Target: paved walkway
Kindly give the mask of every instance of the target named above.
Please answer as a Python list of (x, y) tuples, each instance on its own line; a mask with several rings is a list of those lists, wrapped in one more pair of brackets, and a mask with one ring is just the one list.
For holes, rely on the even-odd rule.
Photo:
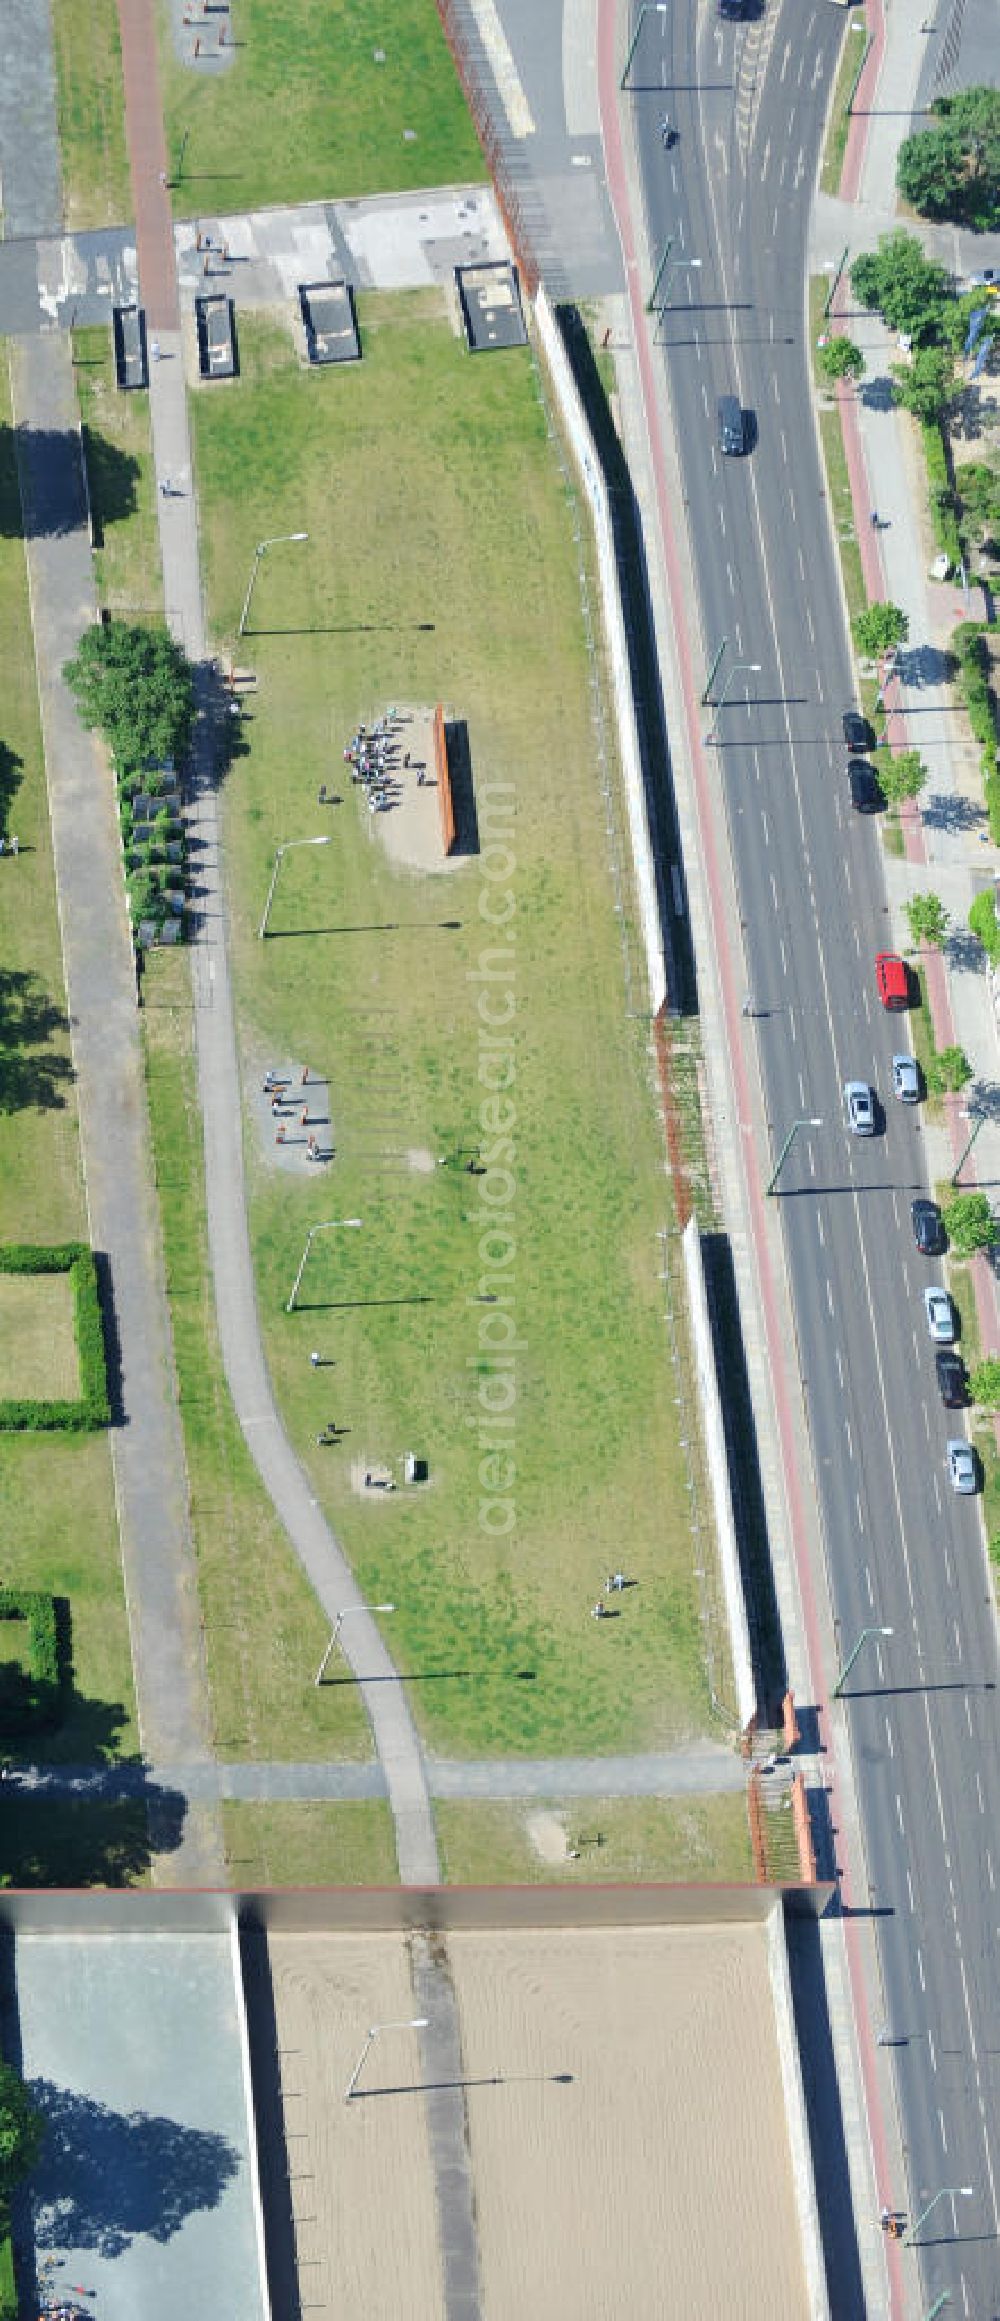
[(236, 1412), (255, 1463), (315, 1592), (331, 1622), (348, 1605), (356, 1614), (343, 1630), (342, 1647), (361, 1689), (393, 1811), (400, 1879), (407, 1884), (436, 1884), (440, 1870), (420, 1745), (397, 1673), (313, 1492), (278, 1415), (261, 1343), (247, 1224), (241, 1141), (234, 1128), (243, 1114), (226, 941), (217, 793), (217, 738), (210, 718), (214, 676), (206, 642), (181, 334), (176, 327), (177, 291), (174, 239), (159, 172), (165, 165), (152, 0), (119, 0), (126, 71), (126, 126), (135, 199), (142, 295), (163, 352), (152, 371), (150, 403), (156, 473), (182, 487), (158, 502), (165, 599), (169, 624), (199, 672), (199, 717), (190, 823), (199, 865), (199, 928), (193, 962), (199, 1080), (204, 1129), (208, 1226), (223, 1361)]
[[(98, 744), (82, 730), (74, 701), (62, 681), (62, 667), (97, 614), (75, 391), (68, 342), (37, 338), (17, 343), (12, 364), (18, 459), (56, 874), (91, 1241), (106, 1263), (119, 1356), (121, 1418), (110, 1432), (142, 1749), (166, 1771), (178, 1760), (208, 1759), (209, 1737), (206, 1678), (187, 1505), (184, 1449), (177, 1412), (135, 1001), (135, 984), (111, 777)], [(158, 1880), (188, 1884), (216, 1883), (224, 1873), (217, 1817), (199, 1808), (188, 1813), (179, 1846), (155, 1860)]]
[[(430, 1794), (443, 1800), (497, 1802), (532, 1799), (710, 1796), (745, 1793), (747, 1768), (733, 1751), (719, 1745), (703, 1745), (666, 1753), (579, 1759), (452, 1760), (428, 1758), (426, 1770)], [(93, 1801), (140, 1795), (160, 1780), (199, 1800), (254, 1802), (346, 1802), (386, 1797), (386, 1776), (378, 1764), (345, 1762), (233, 1762), (201, 1760), (160, 1766), (20, 1766), (7, 1777), (10, 1789), (29, 1790), (40, 1798), (70, 1794)]]

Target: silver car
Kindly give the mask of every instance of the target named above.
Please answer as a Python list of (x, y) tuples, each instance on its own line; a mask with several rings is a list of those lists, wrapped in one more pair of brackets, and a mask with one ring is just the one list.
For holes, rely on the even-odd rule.
[(892, 1075), (894, 1092), (898, 1100), (907, 1104), (918, 1103), (920, 1096), (920, 1083), (918, 1067), (914, 1058), (909, 1054), (897, 1054), (892, 1057)]
[(857, 1081), (847, 1081), (844, 1086), (843, 1094), (847, 1124), (852, 1134), (859, 1136), (870, 1136), (874, 1134), (875, 1124), (873, 1091), (868, 1083)]
[(924, 1302), (929, 1333), (932, 1341), (941, 1344), (951, 1344), (956, 1337), (955, 1315), (952, 1301), (948, 1292), (940, 1287), (929, 1287), (924, 1290)]
[(975, 1457), (969, 1443), (964, 1438), (948, 1441), (946, 1448), (950, 1483), (956, 1494), (967, 1495), (976, 1492), (977, 1480)]

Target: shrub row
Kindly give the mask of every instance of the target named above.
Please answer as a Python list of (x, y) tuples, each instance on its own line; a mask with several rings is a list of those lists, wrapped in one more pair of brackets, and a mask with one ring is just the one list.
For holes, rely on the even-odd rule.
[(955, 567), (963, 561), (963, 546), (958, 520), (956, 499), (951, 479), (947, 445), (942, 426), (937, 422), (926, 421), (921, 425), (928, 480), (932, 526), (937, 547)]
[(958, 659), (958, 684), (972, 731), (982, 750), (981, 768), (991, 836), (995, 844), (1000, 844), (1000, 718), (996, 696), (990, 684), (990, 658), (986, 630), (981, 624), (968, 622), (959, 625), (953, 633), (951, 642)]
[(88, 1431), (108, 1425), (110, 1417), (105, 1343), (96, 1264), (92, 1250), (85, 1244), (73, 1243), (48, 1247), (18, 1244), (0, 1245), (0, 1272), (28, 1274), (69, 1273), (73, 1296), (74, 1330), (80, 1373), (80, 1395), (78, 1399), (31, 1400), (15, 1398), (0, 1401), (0, 1431)]
[[(30, 1685), (21, 1699), (0, 1694), (0, 1731), (8, 1735), (23, 1732), (27, 1727), (58, 1722), (63, 1669), (59, 1645), (59, 1628), (55, 1598), (41, 1592), (0, 1587), (0, 1621), (20, 1621), (26, 1629)], [(0, 1630), (0, 1661), (4, 1657), (2, 1635)]]

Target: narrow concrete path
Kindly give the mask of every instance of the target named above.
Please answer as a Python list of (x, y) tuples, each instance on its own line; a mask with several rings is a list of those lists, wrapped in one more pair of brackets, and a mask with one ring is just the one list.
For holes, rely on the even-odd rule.
[[(733, 1750), (707, 1745), (665, 1753), (588, 1759), (462, 1760), (428, 1759), (426, 1769), (430, 1795), (449, 1801), (498, 1802), (542, 1799), (709, 1796), (744, 1793), (748, 1769)], [(138, 1795), (153, 1781), (174, 1782), (191, 1797), (249, 1802), (345, 1802), (386, 1797), (387, 1777), (377, 1764), (344, 1762), (224, 1762), (215, 1760), (147, 1767), (19, 1766), (10, 1784), (43, 1797), (71, 1794), (92, 1800)]]
[[(83, 730), (61, 671), (97, 612), (70, 343), (51, 336), (18, 341), (11, 362), (18, 459), (64, 961), (92, 1245), (107, 1261), (120, 1360), (121, 1422), (110, 1431), (142, 1748), (170, 1780), (170, 1767), (209, 1759), (207, 1688), (160, 1244), (112, 777), (97, 743)], [(155, 1860), (160, 1882), (214, 1885), (223, 1875), (217, 1812), (208, 1800), (187, 1813), (179, 1846)], [(147, 1784), (154, 1849), (156, 1788)]]
[(242, 1098), (227, 951), (217, 792), (217, 739), (210, 714), (213, 672), (206, 640), (181, 333), (176, 329), (177, 281), (173, 236), (161, 175), (166, 170), (152, 0), (118, 0), (125, 62), (126, 129), (135, 198), (141, 293), (152, 321), (159, 323), (160, 358), (152, 367), (150, 405), (157, 477), (175, 488), (158, 500), (167, 622), (199, 673), (199, 716), (189, 820), (199, 870), (198, 931), (193, 961), (198, 1069), (204, 1129), (208, 1225), (221, 1347), (234, 1406), (254, 1460), (309, 1580), (332, 1623), (338, 1611), (349, 1605), (356, 1612), (341, 1638), (345, 1655), (360, 1684), (393, 1812), (400, 1879), (407, 1884), (434, 1884), (440, 1875), (431, 1807), (419, 1741), (400, 1682), (373, 1618), (366, 1614), (346, 1558), (322, 1513), (278, 1415), (262, 1347), (249, 1241), (241, 1141)]

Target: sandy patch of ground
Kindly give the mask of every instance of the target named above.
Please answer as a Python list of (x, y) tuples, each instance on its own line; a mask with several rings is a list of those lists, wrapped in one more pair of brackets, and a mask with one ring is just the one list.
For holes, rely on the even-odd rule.
[(538, 1811), (527, 1814), (525, 1824), (528, 1838), (539, 1858), (549, 1864), (564, 1863), (570, 1854), (564, 1825), (560, 1818), (552, 1812)]
[(395, 867), (428, 873), (447, 872), (456, 868), (462, 857), (445, 855), (433, 738), (434, 709), (425, 705), (394, 705), (394, 718), (387, 777), (390, 800), (386, 811), (369, 811), (368, 798), (362, 783), (352, 785), (359, 809)]
[(329, 1083), (299, 1061), (285, 1059), (257, 1065), (250, 1086), (250, 1104), (260, 1152), (267, 1165), (300, 1175), (321, 1175), (335, 1157)]
[(444, 2309), (434, 2183), (428, 2146), (416, 2031), (387, 2028), (373, 2044), (353, 2099), (345, 2103), (345, 2090), (371, 2025), (407, 2022), (416, 2012), (405, 1945), (398, 1936), (272, 1935), (269, 1942), (301, 2296), (304, 2309), (338, 2315), (338, 2321), (438, 2321)]
[[(450, 1935), (448, 1948), (461, 2018), (484, 2302), (491, 2321), (600, 2321), (667, 2313), (713, 2321), (721, 2314), (808, 2314), (763, 1928), (705, 1927)], [(502, 2085), (477, 2086), (476, 2081), (499, 2072)]]
[(73, 1293), (68, 1274), (30, 1275), (0, 1274), (0, 1398), (33, 1400), (60, 1399), (76, 1400), (80, 1394), (80, 1379), (73, 1324)]

